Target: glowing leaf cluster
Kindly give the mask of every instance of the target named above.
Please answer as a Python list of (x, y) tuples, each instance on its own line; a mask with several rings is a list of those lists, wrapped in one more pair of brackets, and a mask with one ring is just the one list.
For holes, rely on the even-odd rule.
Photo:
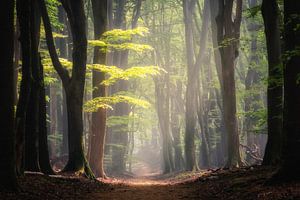
[(85, 103), (84, 108), (85, 112), (97, 112), (99, 108), (108, 109), (113, 109), (112, 106), (113, 105), (119, 103), (125, 103), (138, 106), (145, 108), (151, 107), (148, 101), (143, 100), (128, 96), (122, 95), (118, 95), (118, 94), (113, 96), (107, 97), (101, 97), (95, 98)]
[(147, 28), (143, 27), (138, 27), (138, 28), (126, 30), (118, 29), (111, 30), (104, 33), (102, 38), (98, 40), (89, 40), (88, 43), (91, 46), (96, 47), (100, 47), (100, 50), (104, 52), (108, 52), (114, 50), (118, 51), (127, 50), (134, 51), (140, 53), (144, 52), (145, 51), (151, 51), (154, 49), (150, 46), (145, 44), (139, 44), (130, 42), (133, 38), (133, 36), (141, 36), (141, 37), (145, 36), (145, 34), (149, 32)]
[(137, 27), (139, 28), (124, 30), (120, 29), (116, 29), (108, 31), (103, 34), (103, 40), (108, 42), (109, 43), (117, 43), (122, 42), (129, 41), (133, 39), (133, 36), (139, 36), (144, 37), (148, 32), (149, 34), (149, 29), (145, 27)]

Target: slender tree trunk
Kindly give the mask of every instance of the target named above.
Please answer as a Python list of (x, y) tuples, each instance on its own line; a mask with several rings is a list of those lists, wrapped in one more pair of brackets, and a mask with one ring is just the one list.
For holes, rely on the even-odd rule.
[[(66, 156), (68, 153), (68, 130), (67, 113), (67, 109), (65, 92), (62, 85), (61, 90), (62, 88), (61, 95), (61, 115), (62, 113), (61, 119), (62, 117), (60, 124), (61, 122), (62, 128), (62, 141), (61, 152), (61, 156)], [(58, 38), (58, 42), (59, 54), (61, 58), (69, 59), (68, 58), (67, 39), (68, 38)], [(67, 26), (66, 14), (62, 6), (59, 6), (58, 10), (59, 22), (63, 24), (65, 26)], [(68, 29), (64, 27), (62, 31), (61, 30), (61, 34), (66, 35), (68, 34), (67, 30)]]
[[(90, 164), (93, 171), (97, 177), (105, 178), (106, 177), (103, 164), (106, 129), (106, 109), (99, 109), (98, 111), (92, 114), (92, 129), (90, 149)], [(92, 4), (94, 20), (94, 39), (98, 40), (107, 29), (107, 1), (92, 0)], [(102, 97), (107, 96), (107, 90), (106, 86), (100, 84), (105, 80), (105, 73), (98, 72), (93, 70), (93, 98)], [(106, 64), (106, 53), (100, 51), (99, 47), (95, 47), (94, 52), (94, 64)]]
[(219, 131), (220, 135), (220, 140), (217, 144), (218, 154), (219, 167), (220, 166), (226, 165), (224, 161), (227, 156), (228, 158), (227, 138), (226, 140), (227, 135), (226, 130), (224, 127), (224, 110), (221, 103), (218, 102), (222, 102), (223, 92), (223, 88), (222, 71), (221, 73), (222, 66), (221, 57), (219, 49), (218, 40), (218, 27), (219, 23), (217, 23), (216, 19), (218, 15), (219, 9), (219, 4), (218, 0), (210, 0), (209, 2), (210, 6), (211, 26), (212, 40), (214, 52), (214, 57), (216, 68), (218, 79), (220, 86), (220, 90), (216, 89), (215, 88), (216, 99), (218, 103), (217, 103), (221, 114), (221, 118)]
[(184, 161), (182, 153), (181, 143), (180, 134), (181, 136), (181, 131), (180, 118), (179, 120), (180, 114), (180, 108), (181, 104), (179, 104), (184, 102), (181, 99), (182, 89), (182, 85), (180, 81), (178, 81), (176, 85), (175, 84), (171, 91), (176, 91), (174, 96), (172, 96), (171, 101), (171, 106), (172, 110), (171, 115), (171, 125), (172, 133), (174, 140), (174, 169), (178, 171), (183, 169), (184, 167)]
[(53, 65), (62, 80), (66, 95), (68, 119), (69, 160), (64, 169), (65, 172), (70, 172), (75, 173), (79, 172), (84, 174), (90, 178), (94, 178), (94, 176), (85, 157), (83, 143), (83, 121), (82, 117), (83, 111), (83, 100), (85, 81), (87, 50), (86, 25), (85, 27), (86, 19), (84, 9), (83, 1), (70, 1), (72, 0), (61, 1), (66, 11), (70, 24), (73, 41), (73, 67), (71, 77), (69, 75), (67, 70), (60, 63), (54, 44), (51, 26), (45, 3), (43, 0), (40, 0), (40, 7), (42, 14), (46, 35), (46, 39)]
[(42, 65), (41, 60), (39, 60), (39, 68), (40, 66), (39, 75), (39, 136), (38, 134), (39, 142), (39, 162), (40, 168), (42, 173), (47, 174), (54, 174), (54, 173), (50, 164), (49, 152), (48, 145), (48, 135), (47, 122), (46, 97), (45, 91), (43, 66)]
[(238, 52), (240, 32), (241, 19), (242, 11), (242, 0), (237, 0), (236, 11), (236, 15), (234, 21), (232, 20), (233, 6), (233, 0), (228, 0), (225, 4), (223, 0), (218, 0), (219, 7), (217, 19), (218, 35), (218, 43), (220, 47), (220, 51), (222, 64), (222, 79), (223, 92), (222, 94), (224, 114), (224, 122), (227, 135), (228, 150), (228, 154), (227, 167), (237, 167), (241, 165), (240, 153), (239, 148), (239, 139), (238, 126), (236, 114), (236, 103), (235, 70), (235, 61), (238, 56)]
[(41, 19), (38, 7), (37, 0), (32, 0), (31, 4), (30, 21), (30, 35), (31, 45), (30, 54), (31, 62), (32, 76), (30, 81), (31, 89), (29, 96), (29, 105), (27, 108), (26, 114), (25, 137), (25, 170), (38, 172), (40, 171), (39, 162), (38, 158), (39, 158), (38, 151), (39, 119), (39, 80), (40, 76), (39, 55), (38, 51), (39, 47), (40, 29)]
[[(123, 125), (119, 125), (114, 127), (116, 131), (112, 131), (112, 139), (115, 146), (112, 147), (112, 169), (114, 172), (121, 173), (125, 171), (126, 163), (125, 158), (128, 146), (128, 123)], [(122, 29), (126, 29), (126, 16), (125, 18), (127, 0), (116, 0), (116, 9), (115, 13), (114, 24), (113, 23), (114, 28)], [(113, 53), (113, 64), (118, 67), (126, 69), (128, 64), (128, 51), (118, 51)], [(115, 107), (113, 115), (121, 117), (127, 117), (129, 112), (129, 106), (125, 103), (118, 103)], [(120, 80), (113, 88), (114, 92), (126, 91), (129, 85), (128, 85), (127, 81)]]
[(31, 47), (30, 30), (30, 9), (31, 1), (27, 0), (23, 1), (19, 0), (17, 2), (17, 14), (19, 22), (20, 30), (20, 38), (22, 57), (22, 78), (20, 87), (20, 91), (18, 104), (16, 114), (16, 170), (19, 175), (23, 174), (24, 170), (24, 154), (25, 132), (26, 112), (28, 105), (29, 100), (29, 96), (31, 89), (30, 90), (31, 72), (31, 60), (30, 51)]
[(186, 116), (185, 145), (185, 150), (186, 170), (191, 171), (197, 169), (195, 153), (195, 137), (196, 115), (195, 111), (196, 101), (196, 95), (194, 95), (196, 88), (193, 86), (197, 83), (192, 82), (196, 79), (191, 78), (198, 75), (193, 74), (194, 72), (193, 68), (194, 68), (194, 56), (192, 25), (193, 25), (192, 18), (193, 13), (195, 9), (195, 1), (191, 0), (183, 0), (183, 7), (185, 27), (185, 32), (186, 50), (188, 70), (188, 80), (186, 94)]
[(278, 6), (276, 0), (268, 1), (264, 0), (262, 4), (262, 12), (264, 20), (266, 40), (268, 53), (269, 72), (268, 85), (268, 140), (267, 145), (265, 150), (265, 154), (263, 162), (264, 165), (275, 165), (279, 164), (281, 159), (282, 141), (282, 132), (283, 122), (282, 120), (283, 104), (282, 69), (281, 53), (280, 26), (280, 15)]
[(14, 1), (9, 0), (5, 0), (0, 3), (0, 36), (1, 45), (6, 48), (0, 48), (0, 73), (2, 76), (0, 80), (0, 93), (3, 95), (1, 99), (0, 116), (0, 126), (1, 130), (0, 145), (0, 190), (5, 189), (12, 190), (16, 190), (18, 186), (17, 185), (15, 155), (15, 141), (14, 118), (14, 69), (13, 65), (14, 45), (13, 41), (14, 31)]

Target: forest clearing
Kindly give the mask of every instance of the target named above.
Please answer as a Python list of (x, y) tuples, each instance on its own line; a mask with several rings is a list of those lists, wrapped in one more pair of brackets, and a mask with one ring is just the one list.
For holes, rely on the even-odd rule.
[(300, 116), (300, 0), (0, 0), (0, 200), (19, 199), (53, 200), (64, 199), (208, 199), (300, 199)]

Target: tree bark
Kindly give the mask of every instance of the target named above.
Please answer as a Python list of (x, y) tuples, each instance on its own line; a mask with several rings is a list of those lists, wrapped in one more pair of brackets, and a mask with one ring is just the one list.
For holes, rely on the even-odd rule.
[(30, 90), (31, 72), (31, 62), (30, 51), (31, 47), (30, 30), (30, 9), (31, 1), (27, 0), (23, 1), (19, 0), (17, 2), (17, 14), (19, 22), (20, 30), (20, 38), (22, 57), (22, 78), (20, 87), (20, 91), (16, 114), (16, 170), (19, 175), (23, 174), (24, 170), (24, 153), (25, 133), (26, 111), (28, 106), (29, 100), (29, 96), (31, 89)]
[(236, 10), (235, 14), (236, 14), (234, 21), (232, 20), (233, 10), (233, 0), (228, 0), (225, 4), (223, 0), (219, 0), (218, 4), (219, 4), (218, 16), (216, 18), (218, 30), (218, 40), (219, 48), (221, 56), (222, 67), (221, 71), (222, 77), (222, 83), (223, 91), (222, 96), (223, 102), (224, 118), (224, 122), (227, 135), (228, 151), (227, 167), (237, 167), (241, 165), (240, 153), (239, 146), (239, 139), (238, 126), (236, 114), (236, 98), (235, 75), (235, 61), (238, 56), (239, 39), (240, 35), (240, 30), (242, 10), (242, 0), (237, 0)]
[(39, 142), (39, 163), (41, 172), (48, 175), (53, 174), (54, 174), (53, 170), (50, 164), (49, 152), (48, 145), (48, 137), (47, 121), (46, 98), (44, 80), (44, 72), (41, 60), (39, 60), (39, 68), (40, 66), (39, 75), (39, 117), (39, 131), (38, 129), (39, 135), (38, 134)]
[(266, 40), (268, 53), (268, 61), (269, 67), (268, 71), (269, 75), (268, 82), (268, 99), (267, 97), (268, 105), (268, 140), (265, 152), (263, 163), (265, 165), (275, 165), (279, 164), (281, 159), (282, 141), (283, 137), (282, 136), (283, 120), (282, 122), (283, 103), (282, 70), (283, 70), (282, 66), (281, 53), (280, 15), (278, 5), (276, 0), (268, 1), (264, 0), (262, 4), (262, 13), (264, 21), (265, 29)]
[(83, 111), (83, 100), (85, 80), (87, 53), (86, 22), (84, 10), (83, 0), (76, 1), (66, 0), (62, 0), (62, 4), (67, 14), (70, 24), (73, 41), (73, 69), (70, 77), (68, 72), (60, 63), (54, 44), (51, 26), (45, 3), (43, 0), (40, 0), (40, 7), (44, 24), (46, 35), (46, 39), (52, 61), (55, 69), (58, 73), (62, 81), (66, 96), (68, 119), (68, 137), (69, 143), (68, 147), (69, 153), (69, 157), (68, 162), (63, 171), (68, 172), (75, 173), (79, 172), (84, 174), (90, 178), (94, 178), (94, 176), (85, 157), (83, 145), (83, 121), (82, 117)]
[(40, 30), (41, 19), (38, 7), (37, 0), (32, 0), (31, 4), (30, 21), (30, 40), (31, 44), (30, 53), (31, 65), (32, 75), (30, 81), (30, 86), (31, 88), (29, 96), (29, 104), (27, 108), (26, 114), (25, 137), (25, 170), (29, 171), (40, 172), (39, 162), (38, 157), (39, 159), (38, 150), (39, 146), (38, 142), (39, 122), (39, 82), (40, 76), (39, 55), (38, 50), (39, 48)]
[(185, 32), (186, 50), (188, 70), (188, 80), (186, 94), (186, 116), (185, 121), (186, 119), (185, 142), (185, 150), (186, 170), (191, 171), (197, 169), (196, 159), (195, 154), (195, 137), (196, 115), (195, 111), (196, 101), (196, 95), (194, 95), (195, 90), (196, 91), (194, 79), (192, 77), (197, 75), (193, 73), (196, 72), (192, 69), (194, 68), (194, 56), (192, 25), (193, 25), (192, 18), (193, 13), (195, 9), (195, 1), (191, 0), (184, 0), (183, 3), (184, 20), (185, 26)]
[(0, 41), (4, 48), (0, 48), (0, 73), (2, 76), (0, 80), (0, 93), (3, 95), (1, 99), (0, 116), (0, 126), (1, 130), (0, 145), (0, 190), (6, 189), (7, 190), (16, 190), (18, 187), (16, 175), (15, 150), (15, 141), (14, 118), (14, 64), (13, 66), (14, 46), (14, 1), (9, 0), (5, 0), (0, 2), (0, 36), (1, 34)]
[[(104, 150), (106, 130), (106, 116), (107, 114), (106, 109), (100, 109), (96, 112), (92, 113), (92, 129), (90, 149), (90, 162), (91, 168), (97, 177), (106, 178), (104, 170), (103, 162), (104, 158)], [(107, 29), (107, 1), (92, 0), (92, 4), (94, 21), (94, 39), (98, 40)], [(107, 87), (101, 84), (105, 79), (105, 73), (100, 72), (96, 71), (93, 71), (93, 98), (102, 97), (107, 96)], [(99, 47), (94, 47), (94, 64), (106, 64), (106, 53), (100, 51)]]
[(284, 109), (283, 128), (284, 132), (283, 149), (283, 162), (278, 173), (272, 178), (280, 182), (285, 181), (295, 180), (300, 181), (300, 169), (298, 165), (300, 162), (300, 158), (299, 154), (300, 150), (300, 125), (299, 121), (300, 105), (300, 91), (299, 78), (300, 70), (299, 66), (300, 60), (299, 50), (300, 42), (300, 35), (299, 28), (300, 20), (299, 16), (300, 10), (300, 1), (288, 0), (284, 0), (284, 31), (285, 53), (287, 56), (285, 61), (284, 76)]

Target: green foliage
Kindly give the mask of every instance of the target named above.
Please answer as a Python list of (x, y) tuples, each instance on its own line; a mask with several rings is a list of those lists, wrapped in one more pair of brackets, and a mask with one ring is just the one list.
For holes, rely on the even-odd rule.
[(251, 8), (246, 9), (244, 12), (246, 13), (246, 17), (250, 18), (254, 18), (260, 14), (261, 9), (261, 5), (256, 5), (258, 6), (255, 6)]
[[(127, 80), (139, 78), (145, 78), (148, 76), (156, 76), (161, 74), (161, 72), (166, 73), (166, 71), (161, 68), (157, 66), (147, 66), (141, 67), (137, 66), (129, 68), (125, 70), (122, 69), (115, 66), (111, 66), (96, 64), (88, 64), (87, 66), (88, 70), (94, 70), (99, 71), (105, 73), (110, 77), (108, 78), (101, 83), (107, 86), (108, 86), (113, 84), (119, 80)], [(50, 58), (47, 58), (42, 60), (45, 72), (46, 73), (50, 74), (55, 72), (53, 66), (52, 62)], [(71, 62), (66, 59), (60, 58), (61, 63), (66, 69), (71, 70), (72, 68), (72, 62)], [(50, 80), (51, 82), (51, 77)]]
[(138, 28), (126, 30), (116, 29), (109, 31), (105, 32), (102, 37), (98, 40), (90, 40), (89, 39), (88, 44), (93, 47), (100, 47), (100, 50), (104, 52), (117, 51), (129, 50), (134, 52), (141, 53), (145, 51), (152, 51), (153, 49), (150, 45), (133, 43), (130, 41), (132, 40), (134, 36), (139, 36), (144, 38), (145, 34), (149, 33), (148, 29), (144, 27), (138, 27)]
[(105, 41), (108, 43), (123, 43), (132, 40), (134, 36), (139, 36), (143, 37), (147, 34), (149, 33), (149, 29), (145, 27), (137, 27), (139, 28), (125, 30), (119, 29), (114, 29), (110, 31), (105, 32), (103, 35), (103, 41)]
[(109, 109), (113, 109), (112, 106), (113, 105), (119, 103), (125, 103), (138, 106), (145, 108), (149, 108), (150, 106), (149, 102), (136, 98), (133, 97), (120, 94), (115, 94), (115, 95), (108, 97), (98, 97), (86, 102), (84, 106), (85, 113), (86, 112), (97, 112), (99, 108)]
[[(140, 78), (145, 78), (148, 76), (156, 76), (160, 74), (162, 72), (166, 72), (161, 68), (160, 68), (157, 66), (134, 67), (129, 68), (125, 70), (112, 66), (103, 66), (97, 69), (100, 71), (107, 73), (110, 77), (101, 83), (108, 86), (114, 84), (116, 81), (121, 80), (126, 80)], [(98, 66), (97, 64), (96, 67)]]
[(53, 27), (57, 29), (61, 29), (63, 26), (60, 22), (59, 24), (58, 15), (58, 7), (62, 4), (57, 0), (46, 0), (46, 4), (48, 12), (50, 19), (50, 21)]

